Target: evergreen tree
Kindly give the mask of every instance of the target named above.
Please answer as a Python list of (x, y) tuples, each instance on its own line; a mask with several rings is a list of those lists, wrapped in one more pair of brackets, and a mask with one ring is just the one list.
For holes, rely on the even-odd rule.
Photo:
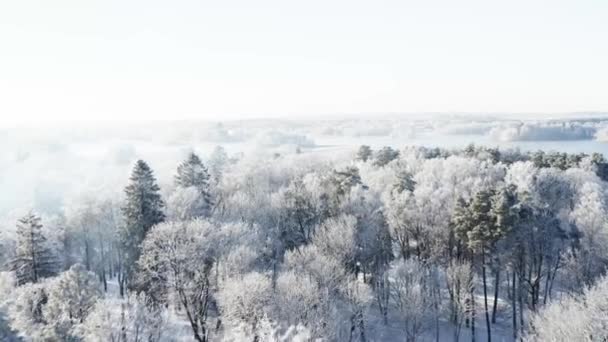
[(468, 157), (475, 157), (477, 153), (477, 149), (474, 143), (471, 143), (465, 147), (463, 151), (464, 155)]
[(400, 170), (397, 174), (397, 180), (393, 186), (393, 189), (399, 193), (401, 193), (404, 191), (413, 192), (415, 189), (416, 182), (415, 182), (411, 173), (405, 170)]
[(460, 224), (457, 225), (456, 232), (457, 237), (465, 244), (469, 251), (471, 259), (475, 262), (475, 258), (480, 258), (479, 262), (481, 267), (484, 296), (484, 304), (488, 341), (491, 341), (491, 335), (490, 320), (487, 291), (487, 282), (486, 267), (490, 265), (492, 260), (489, 256), (495, 252), (496, 245), (500, 239), (504, 237), (512, 226), (514, 218), (513, 207), (515, 203), (514, 190), (511, 188), (504, 188), (497, 192), (493, 190), (482, 190), (477, 192), (470, 204), (464, 219), (459, 217)]
[(124, 257), (124, 276), (123, 281), (131, 281), (136, 263), (139, 258), (141, 248), (141, 244), (151, 227), (163, 221), (165, 217), (163, 210), (165, 205), (159, 193), (160, 188), (157, 184), (153, 173), (148, 164), (141, 160), (138, 160), (132, 172), (130, 179), (130, 183), (125, 189), (126, 197), (126, 201), (122, 209), (125, 221), (124, 226), (120, 234)]
[(493, 256), (491, 262), (494, 275), (494, 295), (492, 313), (492, 323), (496, 323), (499, 290), (500, 288), (500, 280), (501, 268), (504, 266), (500, 259), (504, 256), (505, 251), (497, 246), (499, 239), (505, 240), (508, 234), (512, 232), (519, 219), (519, 204), (515, 185), (509, 184), (497, 190), (492, 199), (492, 215), (494, 219), (495, 235), (494, 239), (490, 241), (491, 243), (490, 249)]
[(480, 190), (474, 197), (470, 207), (471, 220), (471, 224), (466, 232), (466, 236), (462, 236), (463, 240), (467, 242), (468, 247), (475, 253), (484, 253), (489, 246), (491, 241), (496, 239), (498, 233), (492, 214), (492, 203), (491, 201), (494, 194), (492, 190)]
[(286, 190), (283, 195), (284, 204), (281, 218), (282, 224), (282, 231), (281, 235), (283, 242), (288, 249), (295, 248), (303, 244), (308, 244), (311, 240), (316, 226), (319, 221), (319, 217), (313, 202), (313, 195), (306, 188), (301, 179), (295, 179)]
[(29, 213), (18, 221), (17, 226), (17, 243), (15, 256), (12, 262), (12, 269), (15, 273), (19, 285), (30, 283), (38, 283), (41, 279), (56, 275), (57, 269), (57, 261), (42, 231), (41, 219), (32, 213)]
[(399, 157), (399, 151), (395, 150), (390, 147), (383, 147), (383, 148), (377, 151), (375, 155), (374, 165), (380, 167), (382, 167), (386, 165)]
[(361, 145), (357, 153), (356, 159), (361, 161), (366, 162), (372, 157), (373, 153), (372, 149), (367, 145)]
[(332, 170), (323, 181), (325, 190), (320, 199), (320, 222), (331, 216), (337, 216), (340, 212), (340, 206), (345, 198), (347, 198), (353, 188), (360, 185), (365, 191), (368, 187), (362, 183), (358, 168), (353, 166), (348, 166), (341, 170)]
[(546, 159), (545, 152), (539, 150), (533, 153), (532, 154), (531, 159), (535, 166), (539, 168), (545, 167), (549, 166)]
[(482, 281), (484, 297), (484, 309), (486, 321), (487, 337), (488, 342), (491, 342), (491, 329), (488, 303), (486, 266), (488, 263), (488, 258), (489, 250), (500, 237), (500, 231), (495, 223), (492, 213), (492, 204), (491, 200), (494, 195), (494, 191), (490, 190), (482, 190), (476, 194), (471, 204), (472, 220), (473, 225), (467, 234), (468, 240), (468, 245), (471, 250), (473, 255), (480, 255), (481, 259)]
[(212, 205), (211, 195), (209, 183), (210, 179), (209, 172), (200, 159), (195, 153), (190, 153), (187, 159), (178, 166), (175, 181), (176, 185), (183, 188), (194, 187), (200, 192), (201, 206), (201, 217), (208, 213)]
[(332, 186), (336, 189), (336, 193), (340, 198), (346, 195), (350, 192), (352, 188), (358, 185), (363, 185), (359, 172), (358, 168), (353, 166), (349, 166), (342, 170), (333, 170), (330, 180)]
[(450, 243), (449, 250), (450, 256), (454, 251), (456, 254), (456, 258), (459, 262), (463, 258), (464, 244), (463, 238), (466, 237), (466, 233), (471, 225), (470, 202), (461, 197), (458, 197), (451, 219), (450, 225), (452, 229), (450, 232)]
[(516, 192), (516, 187), (513, 185), (509, 185), (499, 189), (492, 198), (492, 215), (495, 221), (495, 234), (496, 234), (495, 238), (499, 238), (506, 235), (514, 226), (519, 216), (518, 207), (518, 200)]
[(592, 164), (596, 166), (596, 173), (602, 180), (607, 181), (608, 181), (608, 163), (602, 154), (598, 153), (592, 153), (591, 158)]

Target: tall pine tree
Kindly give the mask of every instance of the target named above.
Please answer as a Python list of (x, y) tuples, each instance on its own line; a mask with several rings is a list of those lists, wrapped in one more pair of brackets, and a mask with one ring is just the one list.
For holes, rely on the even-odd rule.
[(500, 279), (501, 269), (504, 266), (500, 260), (504, 250), (501, 251), (498, 245), (499, 239), (508, 237), (508, 235), (516, 225), (519, 217), (519, 206), (516, 189), (516, 185), (510, 184), (497, 189), (492, 199), (492, 215), (495, 221), (495, 230), (494, 239), (491, 240), (490, 252), (493, 256), (490, 263), (494, 273), (494, 290), (492, 314), (492, 323), (496, 323), (497, 310), (500, 285)]
[(121, 285), (125, 282), (132, 284), (135, 266), (141, 251), (141, 244), (151, 227), (165, 220), (165, 216), (163, 209), (165, 205), (159, 193), (160, 189), (156, 182), (154, 175), (148, 164), (141, 160), (138, 160), (132, 172), (130, 179), (130, 183), (125, 189), (126, 201), (122, 209), (125, 221), (125, 223), (120, 235), (123, 251), (123, 263), (124, 267)]
[(17, 243), (15, 256), (11, 263), (12, 269), (15, 272), (19, 285), (30, 283), (37, 283), (43, 278), (50, 277), (56, 275), (58, 266), (56, 258), (49, 246), (47, 240), (42, 231), (41, 219), (32, 213), (30, 213), (18, 220), (17, 227)]
[(208, 171), (198, 156), (194, 153), (190, 153), (187, 159), (178, 166), (175, 181), (176, 185), (183, 188), (194, 187), (199, 191), (201, 203), (200, 208), (201, 211), (200, 216), (205, 216), (211, 208), (212, 204), (210, 186), (210, 176)]
[[(512, 217), (509, 211), (514, 201), (512, 189), (500, 189), (498, 193), (493, 189), (481, 190), (477, 192), (468, 207), (467, 213), (456, 227), (456, 235), (466, 246), (470, 254), (471, 262), (479, 262), (482, 273), (482, 281), (484, 296), (484, 304), (488, 342), (491, 342), (491, 329), (487, 290), (487, 277), (486, 270), (488, 265), (492, 266), (492, 254), (495, 254), (496, 246), (499, 240), (505, 236), (510, 228), (509, 220), (511, 222)], [(497, 272), (494, 277), (498, 277)]]

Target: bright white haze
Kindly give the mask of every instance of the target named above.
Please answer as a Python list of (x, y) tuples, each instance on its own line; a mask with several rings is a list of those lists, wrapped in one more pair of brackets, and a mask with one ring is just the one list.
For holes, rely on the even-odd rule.
[(608, 2), (602, 0), (476, 1), (472, 0), (390, 1), (272, 1), (268, 0), (194, 1), (145, 1), (22, 0), (0, 2), (0, 113), (3, 125), (70, 120), (230, 119), (356, 113), (399, 112), (543, 112), (604, 111), (608, 109), (608, 43)]

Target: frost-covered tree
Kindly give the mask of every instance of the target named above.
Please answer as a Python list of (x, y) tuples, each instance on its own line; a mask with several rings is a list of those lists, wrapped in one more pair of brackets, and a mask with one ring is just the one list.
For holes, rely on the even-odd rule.
[(455, 261), (447, 267), (445, 276), (447, 285), (447, 288), (450, 299), (449, 309), (450, 313), (450, 320), (454, 327), (454, 341), (458, 342), (461, 331), (463, 325), (468, 318), (472, 311), (472, 302), (470, 299), (470, 293), (472, 293), (474, 288), (474, 274), (470, 263)]
[(13, 272), (0, 272), (0, 341), (14, 342), (21, 341), (16, 332), (11, 326), (8, 314), (8, 310), (14, 299), (14, 293), (17, 283)]
[(97, 256), (94, 268), (104, 286), (106, 293), (108, 289), (108, 278), (113, 277), (117, 274), (120, 254), (119, 228), (122, 224), (122, 217), (120, 214), (120, 208), (117, 202), (109, 200), (104, 200), (98, 205), (97, 216), (98, 217), (97, 224), (93, 231), (96, 248)]
[(82, 262), (87, 270), (91, 270), (93, 265), (93, 260), (95, 257), (94, 229), (96, 229), (98, 225), (95, 204), (90, 200), (85, 200), (79, 205), (75, 205), (67, 210), (66, 217), (69, 229), (70, 236), (66, 238), (73, 240), (71, 242), (71, 252), (83, 255), (82, 256)]
[(336, 287), (329, 286), (332, 282), (319, 281), (320, 273), (314, 273), (304, 270), (292, 269), (280, 274), (276, 282), (274, 297), (274, 313), (273, 318), (287, 327), (302, 325), (310, 332), (312, 337), (333, 340), (357, 340), (366, 341), (366, 329), (365, 314), (372, 297), (371, 291), (368, 285), (350, 276), (345, 276), (339, 282), (335, 283)]
[(209, 329), (207, 322), (210, 307), (214, 301), (211, 286), (211, 271), (214, 264), (214, 254), (215, 242), (212, 235), (216, 229), (209, 222), (201, 220), (195, 220), (190, 222), (168, 223), (163, 223), (156, 226), (150, 231), (143, 244), (141, 256), (139, 262), (139, 281), (144, 283), (148, 295), (158, 301), (164, 301), (166, 286), (174, 293), (190, 324), (194, 338), (200, 342), (206, 342), (209, 338)]
[(431, 252), (430, 248), (431, 244), (431, 233), (427, 227), (431, 222), (427, 214), (424, 210), (429, 208), (425, 206), (423, 208), (421, 203), (411, 192), (403, 192), (394, 196), (390, 201), (386, 212), (387, 222), (391, 237), (396, 243), (399, 253), (403, 259), (407, 259), (414, 255), (420, 259), (427, 258)]
[(185, 161), (178, 165), (177, 172), (175, 179), (175, 183), (177, 186), (186, 188), (193, 186), (198, 188), (203, 192), (208, 190), (209, 176), (207, 169), (203, 164), (200, 158), (195, 153), (191, 152), (188, 156)]
[(194, 153), (190, 153), (185, 161), (180, 164), (177, 169), (177, 173), (175, 177), (175, 183), (178, 188), (188, 188), (193, 187), (198, 190), (200, 198), (198, 208), (199, 212), (195, 213), (195, 216), (207, 216), (212, 206), (210, 183), (210, 176), (207, 169), (198, 156)]
[(577, 264), (576, 269), (570, 268), (571, 273), (567, 275), (571, 282), (570, 287), (580, 289), (593, 283), (598, 275), (604, 274), (608, 265), (608, 213), (606, 201), (606, 190), (604, 185), (596, 183), (586, 182), (581, 187), (577, 202), (570, 214), (570, 218), (576, 229), (574, 239), (577, 249), (573, 255), (571, 261)]
[[(0, 264), (3, 264), (0, 268), (3, 271), (10, 269), (10, 260), (12, 260), (14, 256), (15, 248), (16, 241), (14, 232), (7, 229), (0, 229)], [(14, 222), (10, 222), (8, 226), (12, 228), (14, 226)]]
[(86, 271), (82, 265), (77, 264), (54, 278), (50, 278), (36, 284), (26, 284), (16, 289), (15, 300), (9, 304), (9, 315), (11, 322), (11, 326), (25, 336), (31, 337), (35, 340), (50, 341), (79, 341), (80, 330), (84, 321), (101, 294), (99, 283), (93, 274)]
[(496, 190), (491, 200), (492, 204), (491, 214), (494, 220), (495, 232), (496, 235), (490, 240), (489, 251), (489, 258), (488, 263), (493, 272), (494, 280), (494, 295), (492, 311), (492, 323), (496, 323), (497, 312), (499, 293), (501, 286), (501, 276), (508, 253), (505, 252), (511, 242), (508, 238), (511, 236), (513, 231), (519, 223), (520, 207), (519, 199), (517, 195), (517, 189), (515, 185), (511, 184), (503, 186)]
[(413, 192), (415, 189), (416, 182), (413, 178), (413, 176), (409, 171), (405, 170), (400, 170), (396, 176), (397, 179), (393, 186), (394, 191), (401, 193), (404, 191)]
[(310, 242), (313, 236), (314, 230), (319, 220), (317, 209), (314, 204), (311, 192), (307, 190), (304, 184), (300, 179), (296, 179), (286, 188), (279, 192), (279, 197), (281, 233), (281, 238), (287, 249), (291, 249)]
[(338, 198), (334, 201), (338, 201), (345, 196), (349, 194), (352, 188), (359, 185), (363, 186), (361, 179), (360, 173), (358, 168), (353, 166), (349, 166), (341, 170), (333, 170), (328, 178), (328, 184), (333, 192), (332, 196), (337, 196)]
[(88, 196), (79, 196), (66, 204), (64, 210), (65, 224), (55, 223), (56, 230), (61, 230), (66, 225), (61, 237), (62, 252), (64, 261), (64, 269), (69, 269), (74, 263), (80, 263), (88, 270), (93, 271), (98, 275), (106, 290), (108, 278), (113, 276), (117, 268), (118, 258), (118, 238), (117, 234), (121, 216), (118, 205), (113, 201), (105, 199), (98, 200)]
[(376, 152), (374, 156), (374, 162), (373, 162), (375, 166), (382, 167), (386, 165), (399, 157), (399, 151), (393, 149), (390, 147), (386, 146)]
[(425, 330), (429, 328), (431, 319), (432, 309), (432, 304), (430, 296), (428, 292), (428, 281), (425, 276), (425, 271), (423, 265), (412, 259), (406, 261), (399, 259), (391, 269), (389, 278), (391, 281), (390, 288), (392, 301), (394, 308), (402, 320), (403, 328), (406, 335), (406, 341), (411, 342), (416, 341)]
[[(311, 341), (312, 337), (307, 328), (301, 325), (295, 326), (291, 326), (286, 329), (283, 329), (274, 321), (265, 316), (259, 321), (257, 332), (257, 342), (272, 342), (283, 341), (304, 342)], [(250, 329), (245, 325), (241, 325), (227, 332), (222, 336), (222, 341), (229, 342), (237, 342), (250, 340), (251, 336)]]
[(354, 216), (346, 215), (326, 220), (317, 230), (313, 239), (313, 243), (321, 253), (341, 262), (343, 267), (351, 272), (355, 272), (356, 263), (357, 247), (356, 240), (357, 220)]
[(314, 244), (305, 247), (298, 251), (296, 250), (286, 253), (284, 265), (288, 270), (292, 270), (298, 274), (307, 274), (311, 276), (318, 285), (320, 289), (325, 289), (330, 293), (334, 293), (339, 291), (340, 286), (348, 281), (350, 274), (344, 267), (343, 262), (330, 255), (325, 254)]
[(341, 306), (346, 310), (345, 314), (349, 319), (350, 325), (348, 331), (348, 341), (358, 341), (363, 342), (367, 341), (366, 324), (366, 312), (372, 299), (372, 293), (370, 287), (363, 282), (353, 277), (342, 285), (340, 293)]
[(47, 328), (47, 318), (44, 313), (44, 308), (48, 302), (47, 279), (41, 282), (35, 283), (27, 283), (17, 288), (12, 294), (13, 300), (8, 309), (8, 315), (10, 319), (10, 325), (12, 329), (18, 332), (20, 336), (42, 341), (55, 337), (52, 330)]
[(259, 341), (260, 328), (260, 324), (266, 316), (269, 305), (271, 301), (272, 286), (270, 278), (260, 273), (252, 272), (236, 279), (232, 279), (226, 282), (224, 286), (218, 293), (218, 299), (221, 315), (231, 326), (238, 326), (242, 324), (247, 331), (253, 342)]
[(124, 218), (124, 228), (120, 231), (120, 235), (124, 256), (124, 280), (130, 284), (134, 275), (134, 268), (140, 254), (140, 246), (146, 235), (152, 226), (161, 222), (166, 218), (163, 209), (165, 205), (159, 193), (160, 189), (158, 185), (151, 169), (143, 160), (138, 160), (132, 172), (129, 185), (125, 188), (126, 200), (122, 210)]
[(314, 278), (309, 273), (298, 273), (293, 270), (289, 270), (280, 274), (277, 279), (274, 297), (276, 309), (274, 312), (273, 318), (287, 326), (295, 326), (302, 325), (308, 328), (313, 335), (321, 337), (323, 335), (325, 318), (327, 313), (324, 309), (327, 300)]
[(214, 282), (219, 284), (226, 281), (227, 278), (238, 276), (250, 272), (261, 260), (266, 267), (272, 266), (266, 263), (271, 256), (271, 252), (268, 240), (274, 235), (269, 236), (265, 235), (266, 230), (262, 229), (257, 225), (251, 225), (241, 222), (231, 222), (216, 226), (213, 237), (206, 238), (205, 244), (206, 248), (211, 248), (212, 254), (208, 255), (213, 258), (215, 263)]
[(594, 286), (585, 290), (583, 294), (577, 297), (566, 297), (561, 300), (556, 300), (548, 305), (537, 314), (533, 315), (530, 324), (531, 328), (526, 339), (528, 341), (604, 341), (608, 335), (608, 279), (604, 277)]
[(101, 291), (99, 282), (93, 273), (89, 272), (80, 264), (76, 264), (67, 271), (50, 281), (47, 288), (48, 301), (43, 309), (47, 327), (53, 330), (53, 334), (63, 341), (76, 340), (80, 334), (80, 330), (83, 323), (97, 301), (101, 296)]
[(348, 216), (340, 216), (355, 218), (354, 233), (354, 263), (346, 263), (345, 267), (357, 277), (361, 274), (364, 282), (372, 284), (375, 291), (377, 304), (384, 321), (388, 324), (389, 295), (388, 291), (389, 285), (386, 281), (386, 272), (393, 257), (393, 246), (389, 230), (382, 207), (382, 202), (376, 192), (366, 190), (356, 186), (344, 200), (340, 209)]
[(219, 184), (228, 165), (229, 160), (228, 155), (225, 149), (221, 146), (217, 146), (213, 151), (210, 156), (209, 163), (209, 170), (211, 178), (213, 184)]
[(57, 260), (47, 241), (47, 239), (42, 230), (41, 219), (32, 213), (30, 213), (18, 220), (17, 227), (17, 240), (15, 256), (11, 263), (12, 270), (15, 272), (19, 284), (36, 283), (42, 279), (53, 276), (57, 273)]
[[(450, 223), (450, 240), (451, 244), (449, 247), (451, 253), (453, 253), (452, 248), (456, 248), (455, 258), (460, 259), (464, 258), (463, 254), (466, 247), (462, 239), (458, 238), (458, 234), (462, 238), (466, 239), (466, 235), (469, 228), (473, 223), (472, 220), (472, 214), (470, 208), (470, 202), (461, 197), (459, 197), (456, 202), (452, 215)], [(453, 241), (458, 243), (451, 242)], [(455, 244), (455, 246), (451, 245)]]
[[(289, 302), (293, 300), (300, 300), (317, 303), (300, 315), (290, 309), (281, 307), (276, 310), (280, 322), (282, 313), (286, 310), (292, 313), (286, 317), (298, 317), (304, 321), (303, 325), (309, 329), (313, 337), (335, 341), (350, 340), (366, 340), (366, 313), (372, 296), (368, 285), (356, 279), (352, 273), (346, 270), (343, 263), (318, 248), (313, 240), (313, 243), (298, 250), (290, 251), (286, 255), (284, 264), (289, 273), (282, 273), (276, 286), (277, 292), (275, 296), (279, 303)], [(294, 287), (294, 292), (289, 294), (287, 287)], [(316, 295), (313, 295), (311, 286), (315, 288)], [(301, 282), (297, 287), (293, 282)]]
[(167, 326), (167, 314), (162, 307), (154, 307), (147, 305), (149, 301), (143, 293), (138, 295), (133, 294), (123, 299), (108, 298), (97, 301), (95, 305), (85, 321), (81, 330), (81, 335), (84, 341), (99, 342), (113, 341), (120, 342), (158, 342), (163, 341), (163, 337), (170, 336), (170, 332), (166, 332)]
[(47, 218), (45, 226), (48, 236), (49, 245), (52, 250), (56, 251), (58, 270), (66, 270), (79, 261), (79, 247), (77, 235), (70, 223), (64, 208), (64, 213), (60, 213)]
[(372, 149), (367, 145), (361, 145), (357, 153), (356, 158), (356, 159), (361, 161), (366, 162), (372, 157), (373, 153)]
[(209, 214), (210, 210), (209, 202), (201, 195), (199, 190), (195, 187), (182, 188), (178, 187), (171, 193), (167, 199), (166, 215), (168, 220), (181, 221), (187, 221), (196, 218), (201, 218), (206, 216)]
[(394, 241), (398, 250), (400, 256), (405, 259), (409, 258), (410, 252), (410, 238), (411, 240), (410, 226), (408, 223), (408, 219), (412, 217), (409, 213), (411, 208), (415, 206), (415, 198), (408, 192), (393, 197), (387, 204), (387, 221), (391, 237)]
[[(496, 193), (494, 190), (482, 190), (477, 192), (468, 207), (468, 209), (463, 211), (464, 216), (458, 216), (455, 221), (455, 232), (457, 237), (466, 247), (471, 261), (475, 263), (479, 263), (481, 268), (484, 299), (484, 305), (488, 340), (491, 341), (491, 333), (490, 314), (488, 302), (487, 269), (488, 265), (492, 266), (492, 255), (499, 240), (505, 236), (511, 228), (511, 225), (506, 222), (510, 219), (504, 211), (510, 209), (510, 203), (502, 203), (507, 200), (505, 192), (493, 203)], [(506, 208), (497, 207), (497, 211), (494, 211), (493, 204), (500, 206), (506, 206)], [(498, 223), (495, 214), (500, 214)]]

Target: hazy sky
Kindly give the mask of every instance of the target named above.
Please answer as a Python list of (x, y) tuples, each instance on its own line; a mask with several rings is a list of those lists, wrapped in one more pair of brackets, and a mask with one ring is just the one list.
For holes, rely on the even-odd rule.
[(312, 0), (301, 1), (281, 0), (176, 0), (172, 1), (140, 0), (0, 0), (0, 114), (3, 124), (44, 120), (200, 118), (218, 120), (230, 118), (335, 113), (444, 111), (496, 112), (608, 111), (608, 0), (511, 0), (507, 1), (437, 0), (400, 1)]

